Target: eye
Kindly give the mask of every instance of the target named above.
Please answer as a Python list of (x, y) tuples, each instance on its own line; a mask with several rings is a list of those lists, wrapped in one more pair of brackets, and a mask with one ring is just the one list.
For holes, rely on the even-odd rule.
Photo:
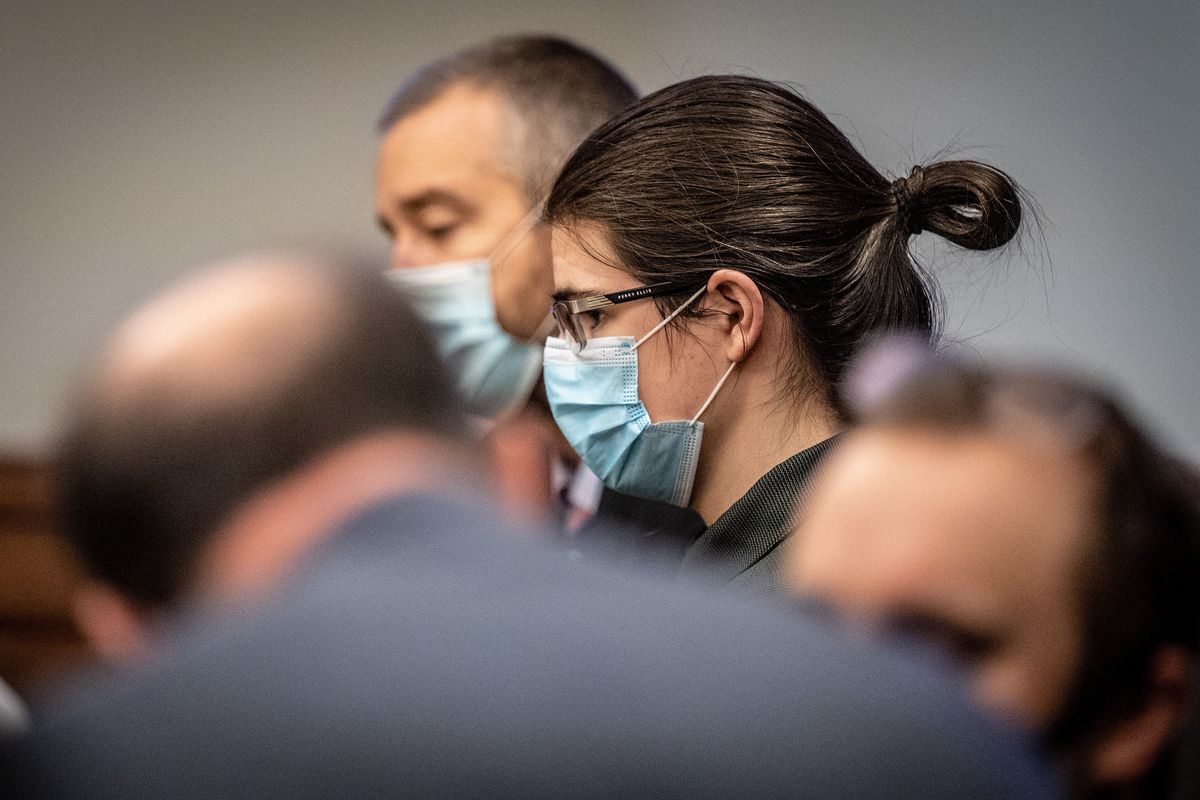
[(603, 318), (602, 312), (598, 310), (592, 310), (583, 312), (579, 315), (584, 322), (586, 327), (590, 330), (595, 328), (602, 322)]
[(999, 645), (995, 638), (984, 634), (965, 631), (944, 631), (939, 635), (935, 635), (935, 642), (952, 657), (967, 665), (977, 665), (989, 658), (998, 649)]
[(455, 224), (427, 227), (425, 232), (428, 237), (435, 241), (443, 241), (453, 235), (459, 226)]
[(969, 667), (981, 665), (1000, 651), (1004, 643), (1002, 635), (998, 632), (949, 619), (924, 614), (908, 615), (892, 620), (890, 626), (894, 631), (924, 639), (940, 649), (955, 660)]

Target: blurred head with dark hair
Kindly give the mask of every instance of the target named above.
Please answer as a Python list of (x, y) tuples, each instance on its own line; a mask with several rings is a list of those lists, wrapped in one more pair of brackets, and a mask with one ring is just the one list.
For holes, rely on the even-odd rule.
[[(934, 357), (886, 389), (874, 388), (859, 406), (863, 423), (825, 464), (791, 545), (788, 574), (795, 589), (832, 601), (857, 616), (930, 637), (965, 663), (985, 702), (1040, 732), (1069, 765), (1076, 796), (1164, 796), (1165, 758), (1188, 700), (1200, 633), (1200, 511), (1184, 466), (1158, 449), (1109, 393), (1090, 382), (1050, 370), (968, 367)], [(890, 370), (886, 357), (866, 368), (878, 376)]]
[(454, 458), (461, 418), (421, 326), (401, 297), (375, 269), (306, 258), (264, 257), (223, 266), (186, 282), (146, 305), (119, 328), (84, 386), (60, 450), (59, 477), (64, 527), (97, 580), (78, 603), (83, 626), (103, 651), (113, 655), (136, 650), (143, 623), (194, 594), (240, 594), (269, 584), (346, 510), (382, 492), (413, 486), (437, 486)]

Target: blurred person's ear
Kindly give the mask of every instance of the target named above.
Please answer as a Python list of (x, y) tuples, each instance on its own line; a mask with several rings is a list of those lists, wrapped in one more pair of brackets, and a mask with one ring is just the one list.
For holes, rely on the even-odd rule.
[(90, 646), (104, 661), (114, 664), (121, 664), (139, 660), (146, 653), (149, 623), (146, 612), (120, 592), (104, 583), (91, 580), (76, 591), (72, 603), (74, 616), (77, 624)]
[(1138, 708), (1112, 724), (1098, 739), (1092, 750), (1090, 761), (1092, 781), (1097, 785), (1120, 785), (1134, 782), (1150, 770), (1181, 725), (1189, 703), (1194, 664), (1184, 648), (1174, 645), (1161, 647), (1152, 662), (1148, 677), (1149, 685), (1145, 700)]

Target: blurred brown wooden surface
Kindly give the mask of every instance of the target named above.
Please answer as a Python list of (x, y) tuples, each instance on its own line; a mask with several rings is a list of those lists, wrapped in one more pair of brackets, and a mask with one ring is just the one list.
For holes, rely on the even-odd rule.
[(45, 465), (32, 460), (0, 457), (0, 677), (23, 694), (86, 659), (86, 649), (70, 618), (70, 593), (83, 574), (68, 546), (55, 533), (48, 476)]

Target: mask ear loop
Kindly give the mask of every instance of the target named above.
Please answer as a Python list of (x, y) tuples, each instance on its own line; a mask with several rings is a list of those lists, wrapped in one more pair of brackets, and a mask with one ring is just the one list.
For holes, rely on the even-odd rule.
[(730, 362), (729, 366), (701, 407), (694, 417), (689, 421), (693, 423), (697, 422), (702, 414), (705, 412), (727, 380), (736, 366), (738, 362)]
[(552, 312), (548, 312), (538, 327), (529, 341), (536, 343), (544, 343), (545, 340), (555, 333), (558, 326)]
[[(491, 269), (493, 281), (495, 273), (513, 252), (523, 239), (536, 225), (540, 217), (543, 205), (540, 201), (530, 208), (512, 229), (501, 240), (492, 251), (487, 259)], [(529, 342), (542, 342), (554, 332), (556, 324), (551, 313), (547, 312), (546, 316), (535, 331)]]
[[(634, 350), (659, 331), (680, 314), (707, 291), (707, 284), (699, 289), (685, 302), (639, 339), (633, 345)], [(690, 422), (695, 423), (713, 401), (737, 365), (737, 362), (730, 362), (729, 366), (700, 408)]]
[(704, 285), (687, 300), (639, 339), (633, 344), (633, 349), (635, 350), (679, 315), (698, 298), (707, 291), (707, 285)]
[(525, 235), (529, 233), (539, 220), (542, 208), (542, 203), (538, 203), (529, 209), (518, 222), (499, 242), (488, 256), (488, 261), (492, 266), (493, 272), (501, 266), (518, 246)]

